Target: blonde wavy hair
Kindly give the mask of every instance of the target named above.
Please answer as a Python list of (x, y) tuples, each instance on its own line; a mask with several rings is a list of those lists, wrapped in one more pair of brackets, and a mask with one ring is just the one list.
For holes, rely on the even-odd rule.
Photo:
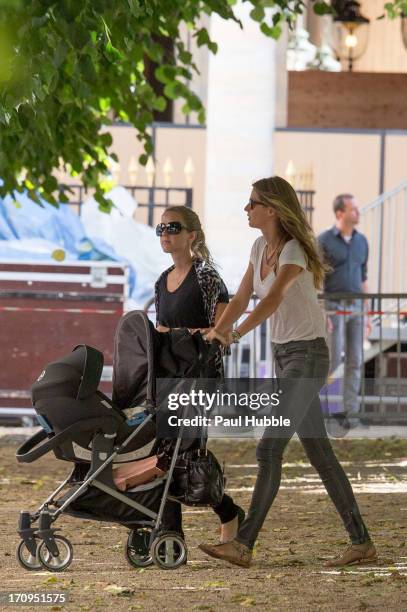
[(191, 248), (194, 258), (200, 259), (213, 266), (214, 262), (210, 252), (206, 244), (206, 238), (198, 215), (190, 208), (180, 205), (173, 205), (165, 209), (163, 213), (172, 212), (178, 214), (188, 231), (196, 231), (196, 238), (192, 243)]
[(278, 176), (261, 179), (253, 183), (252, 186), (256, 191), (260, 202), (272, 207), (276, 211), (284, 238), (283, 242), (277, 254), (277, 259), (285, 243), (294, 237), (300, 244), (305, 252), (307, 263), (307, 268), (312, 272), (315, 287), (321, 290), (325, 273), (330, 269), (323, 262), (314, 233), (307, 219), (304, 211), (299, 201), (295, 190), (286, 180)]

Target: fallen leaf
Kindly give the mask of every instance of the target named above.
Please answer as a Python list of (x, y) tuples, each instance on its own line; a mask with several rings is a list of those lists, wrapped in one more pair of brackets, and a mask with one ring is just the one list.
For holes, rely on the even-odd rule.
[(124, 587), (114, 584), (110, 585), (109, 585), (103, 589), (104, 591), (114, 595), (123, 596), (132, 596), (135, 592), (135, 591), (128, 588), (129, 587)]
[(252, 598), (247, 598), (239, 603), (243, 607), (251, 607), (256, 605), (256, 600)]

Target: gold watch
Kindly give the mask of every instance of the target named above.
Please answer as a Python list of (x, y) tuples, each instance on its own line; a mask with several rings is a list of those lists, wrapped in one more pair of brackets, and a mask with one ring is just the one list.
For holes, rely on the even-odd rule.
[(241, 339), (241, 335), (237, 330), (233, 330), (231, 333), (232, 343), (239, 343), (240, 339)]

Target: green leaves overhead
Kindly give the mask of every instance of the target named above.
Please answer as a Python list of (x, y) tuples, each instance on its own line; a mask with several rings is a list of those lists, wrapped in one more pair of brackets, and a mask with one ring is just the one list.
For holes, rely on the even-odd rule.
[[(394, 19), (398, 17), (407, 17), (407, 0), (395, 0), (392, 2), (386, 2), (384, 7), (387, 15), (389, 18)], [(384, 15), (379, 17), (382, 18), (386, 16)]]
[(218, 45), (210, 39), (209, 34), (206, 28), (202, 28), (193, 35), (197, 37), (196, 38), (198, 47), (204, 46), (204, 45), (208, 47), (212, 52), (216, 54), (218, 47)]
[(314, 5), (314, 11), (316, 14), (321, 16), (332, 13), (332, 8), (326, 3), (328, 2), (321, 2), (317, 1)]
[[(4, 183), (0, 186), (0, 196), (15, 190), (27, 189), (33, 199), (38, 200), (38, 193), (52, 203), (66, 198), (57, 193), (57, 183), (53, 176), (54, 171), (62, 166), (86, 186), (96, 190), (96, 199), (104, 210), (109, 211), (112, 205), (104, 197), (109, 158), (113, 157), (111, 136), (104, 129), (115, 117), (134, 125), (144, 148), (140, 163), (145, 164), (153, 149), (149, 128), (153, 120), (153, 112), (164, 112), (169, 101), (181, 98), (183, 113), (195, 112), (200, 123), (205, 122), (205, 111), (199, 98), (191, 91), (190, 82), (197, 69), (190, 50), (185, 43), (186, 28), (199, 47), (205, 47), (215, 54), (221, 41), (213, 41), (201, 17), (214, 14), (242, 25), (234, 14), (235, 0), (101, 0), (0, 0), (0, 177)], [(242, 0), (249, 3), (252, 17), (264, 34), (277, 40), (285, 23), (292, 25), (305, 6), (303, 0)], [(386, 3), (386, 14), (397, 17), (407, 6), (407, 0)], [(331, 11), (329, 3), (314, 0), (314, 11), (321, 15)], [(154, 79), (163, 85), (163, 91), (154, 90), (152, 83)]]

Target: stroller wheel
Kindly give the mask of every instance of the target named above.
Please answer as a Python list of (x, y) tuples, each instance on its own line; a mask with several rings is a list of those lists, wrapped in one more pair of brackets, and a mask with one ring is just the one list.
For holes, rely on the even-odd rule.
[(71, 564), (73, 557), (73, 551), (71, 543), (64, 536), (55, 535), (54, 538), (56, 544), (59, 550), (59, 554), (57, 556), (53, 556), (47, 548), (45, 541), (42, 541), (37, 550), (38, 559), (42, 567), (50, 571), (61, 571), (67, 568)]
[(186, 563), (187, 559), (187, 547), (181, 535), (175, 532), (164, 532), (153, 541), (151, 548), (151, 555), (154, 563), (162, 569), (175, 569)]
[(140, 568), (141, 567), (147, 567), (153, 563), (149, 548), (151, 528), (147, 527), (143, 528), (139, 527), (130, 531), (125, 549), (125, 555), (128, 562), (131, 566)]
[[(24, 541), (25, 540), (21, 540), (18, 546), (16, 553), (17, 559), (20, 564), (24, 569), (29, 570), (41, 570), (42, 568), (41, 564), (38, 560), (38, 555), (33, 555), (26, 545)], [(38, 546), (41, 538), (34, 536), (36, 541), (37, 549), (38, 554)]]

